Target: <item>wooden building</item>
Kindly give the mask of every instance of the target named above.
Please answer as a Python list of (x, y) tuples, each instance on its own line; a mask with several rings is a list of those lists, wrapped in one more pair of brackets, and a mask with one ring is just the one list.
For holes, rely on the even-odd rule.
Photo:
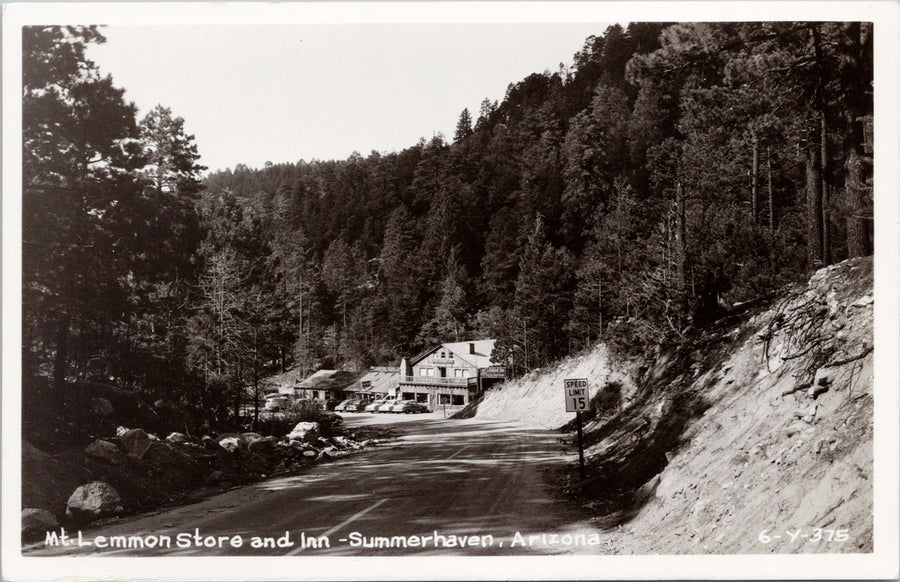
[(344, 389), (344, 394), (346, 398), (356, 398), (362, 400), (373, 401), (380, 398), (390, 397), (392, 398), (396, 397), (399, 380), (399, 368), (395, 367), (372, 367), (368, 372), (352, 385)]
[(466, 405), (480, 392), (485, 389), (487, 384), (504, 380), (504, 369), (496, 364), (491, 358), (495, 340), (480, 340), (474, 341), (441, 344), (409, 360), (404, 359), (401, 363), (401, 374), (399, 380), (400, 399), (413, 400), (426, 404), (433, 410), (445, 408), (458, 408)]

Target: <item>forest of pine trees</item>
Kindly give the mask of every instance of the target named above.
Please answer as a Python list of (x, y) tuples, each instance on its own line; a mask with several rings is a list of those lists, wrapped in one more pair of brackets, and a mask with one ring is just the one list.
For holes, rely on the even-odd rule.
[(61, 401), (70, 382), (94, 379), (136, 389), (148, 399), (212, 422), (223, 422), (264, 375), (297, 365), (304, 374), (323, 367), (350, 369), (392, 364), (438, 342), (496, 338), (495, 356), (516, 376), (603, 340), (634, 354), (714, 320), (726, 306), (763, 296), (823, 265), (873, 252), (872, 128), (873, 32), (869, 23), (692, 23), (634, 23), (589, 37), (570, 65), (511, 83), (502, 102), (483, 101), (477, 117), (463, 109), (451, 144), (441, 135), (394, 152), (214, 171), (204, 178), (193, 138), (183, 133), (183, 120), (161, 105), (139, 120), (114, 83), (85, 58), (84, 45), (104, 40), (94, 27), (27, 27), (23, 38), (23, 370), (26, 377), (46, 377)]

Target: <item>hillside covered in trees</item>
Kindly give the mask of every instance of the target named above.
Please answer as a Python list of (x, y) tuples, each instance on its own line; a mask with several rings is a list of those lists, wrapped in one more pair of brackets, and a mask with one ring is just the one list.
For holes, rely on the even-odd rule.
[(603, 341), (620, 350), (638, 354), (660, 342), (678, 342), (688, 327), (710, 323), (726, 305), (754, 300), (827, 264), (872, 253), (872, 26), (865, 23), (692, 23), (614, 25), (587, 40), (570, 64), (511, 83), (502, 102), (484, 101), (479, 112), (462, 111), (452, 142), (440, 135), (395, 152), (230, 169), (201, 176), (200, 156), (181, 119), (161, 105), (139, 120), (119, 89), (84, 57), (84, 44), (103, 40), (96, 28), (26, 28), (24, 33), (23, 362), (27, 389), (46, 385), (62, 401), (71, 382), (100, 381), (134, 389), (170, 418), (227, 423), (249, 388), (258, 391), (261, 375), (293, 364), (307, 370), (393, 364), (437, 342), (490, 337), (497, 340), (494, 358), (516, 376)]

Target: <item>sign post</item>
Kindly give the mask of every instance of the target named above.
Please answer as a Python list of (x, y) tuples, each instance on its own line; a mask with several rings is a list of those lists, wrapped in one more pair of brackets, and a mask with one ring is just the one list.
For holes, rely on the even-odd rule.
[(565, 379), (564, 384), (566, 412), (576, 412), (577, 437), (578, 441), (580, 474), (582, 480), (585, 480), (585, 470), (581, 410), (588, 410), (590, 399), (588, 381), (585, 377), (576, 379)]

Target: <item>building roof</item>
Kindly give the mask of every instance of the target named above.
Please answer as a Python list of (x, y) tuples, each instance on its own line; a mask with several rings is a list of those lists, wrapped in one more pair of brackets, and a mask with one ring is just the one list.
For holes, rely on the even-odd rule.
[[(366, 373), (362, 372), (321, 370), (305, 380), (300, 384), (299, 388), (304, 389), (329, 390), (343, 390), (358, 381)], [(320, 372), (327, 372), (321, 375)]]
[[(495, 340), (489, 339), (487, 340), (480, 340), (449, 343), (444, 343), (437, 346), (422, 353), (410, 360), (409, 365), (413, 366), (423, 359), (437, 350), (442, 348), (451, 351), (455, 356), (476, 368), (483, 368), (495, 365), (491, 358)], [(474, 345), (474, 350), (471, 349), (470, 345)]]
[(334, 370), (322, 369), (295, 384), (294, 387), (303, 389), (310, 388), (319, 388), (320, 383), (324, 382), (338, 371)]
[[(347, 390), (361, 393), (384, 394), (391, 393), (399, 384), (399, 369), (393, 371), (379, 370), (371, 370), (365, 374)], [(368, 381), (368, 386), (362, 386)]]
[(279, 393), (291, 395), (295, 394), (297, 390), (342, 390), (358, 382), (367, 372), (340, 371), (331, 369), (325, 369), (319, 370), (304, 379), (300, 377), (300, 371), (298, 367), (280, 374), (272, 376), (260, 381), (265, 385), (270, 387), (268, 391), (276, 388)]

